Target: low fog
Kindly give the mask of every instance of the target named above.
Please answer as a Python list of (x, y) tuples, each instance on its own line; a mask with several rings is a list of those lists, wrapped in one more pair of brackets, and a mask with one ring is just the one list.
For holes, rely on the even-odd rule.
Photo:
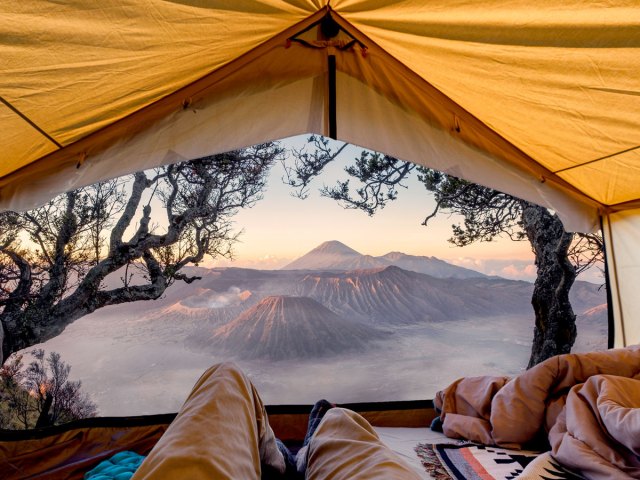
[[(491, 375), (517, 375), (526, 366), (530, 351), (533, 323), (532, 317), (516, 317), (480, 318), (395, 328), (385, 340), (375, 342), (366, 353), (293, 361), (267, 362), (263, 360), (245, 361), (194, 350), (185, 340), (187, 332), (181, 335), (170, 322), (149, 322), (138, 316), (124, 318), (116, 311), (107, 309), (76, 321), (59, 336), (41, 345), (44, 349), (60, 352), (63, 359), (72, 365), (71, 378), (82, 380), (84, 388), (98, 405), (101, 416), (142, 415), (177, 411), (200, 374), (211, 364), (228, 360), (234, 360), (249, 374), (266, 404), (310, 404), (321, 398), (340, 403), (353, 402), (429, 399), (439, 390), (460, 376)], [(578, 339), (574, 352), (606, 348), (606, 331), (604, 327), (585, 322), (578, 324)]]

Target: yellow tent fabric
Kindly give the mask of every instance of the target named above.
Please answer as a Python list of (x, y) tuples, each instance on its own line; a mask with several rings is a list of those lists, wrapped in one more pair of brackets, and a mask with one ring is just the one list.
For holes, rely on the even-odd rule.
[[(624, 208), (638, 204), (640, 89), (640, 9), (635, 1), (609, 3), (498, 1), (417, 1), (345, 0), (332, 2), (331, 8), (373, 53), (377, 47), (381, 69), (393, 58), (465, 111), (440, 113), (439, 123), (465, 123), (471, 115), (520, 152), (507, 154), (516, 162), (528, 163), (543, 178), (555, 180), (606, 207)], [(52, 157), (52, 163), (90, 159), (99, 142), (111, 143), (122, 134), (107, 139), (95, 134), (132, 114), (145, 121), (143, 109), (249, 53), (252, 58), (266, 53), (255, 49), (279, 37), (280, 43), (330, 2), (314, 1), (223, 1), (143, 2), (112, 0), (95, 5), (81, 1), (58, 3), (38, 1), (8, 2), (0, 20), (3, 89), (0, 113), (4, 137), (0, 170), (1, 186), (15, 181), (14, 172)], [(395, 78), (372, 78), (359, 80), (375, 85), (389, 98), (398, 90)], [(408, 98), (397, 99), (408, 109), (425, 109)], [(283, 74), (280, 81), (286, 82), (301, 73)], [(290, 53), (293, 64), (307, 52)], [(496, 155), (487, 145), (473, 145)], [(324, 66), (318, 61), (315, 72), (322, 73)]]
[(344, 15), (385, 50), (543, 166), (600, 203), (611, 205), (637, 200), (639, 191), (631, 178), (640, 173), (640, 60), (640, 5), (636, 2), (498, 2), (402, 2), (386, 14), (384, 8)]
[[(3, 138), (0, 154), (0, 209), (25, 209), (45, 201), (60, 192), (133, 171), (306, 132), (328, 133), (334, 125), (339, 139), (379, 150), (496, 188), (554, 208), (570, 230), (589, 230), (598, 226), (601, 215), (610, 228), (610, 238), (628, 238), (640, 221), (640, 10), (637, 0), (585, 1), (465, 0), (183, 0), (167, 1), (105, 0), (101, 2), (14, 0), (0, 6), (0, 124)], [(316, 25), (328, 13), (343, 30), (335, 39), (324, 36)], [(336, 110), (331, 117), (328, 57), (336, 58)], [(627, 262), (637, 267), (640, 262), (632, 253)], [(630, 278), (624, 285), (638, 286), (639, 278)], [(618, 255), (611, 265), (616, 274)]]

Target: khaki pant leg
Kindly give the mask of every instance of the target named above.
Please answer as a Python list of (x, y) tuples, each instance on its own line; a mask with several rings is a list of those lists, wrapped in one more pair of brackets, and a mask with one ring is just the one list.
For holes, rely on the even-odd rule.
[(360, 415), (347, 409), (335, 408), (328, 411), (316, 431), (309, 445), (307, 469), (306, 476), (307, 480), (359, 480), (420, 480), (420, 476), (385, 445), (381, 441), (369, 423)]
[(274, 435), (269, 425), (264, 407), (254, 387), (238, 367), (228, 362), (211, 367), (200, 378), (175, 419), (144, 461), (132, 479), (181, 479), (198, 480), (225, 479), (244, 480), (261, 479), (261, 459), (267, 463), (279, 463), (277, 468), (284, 471), (284, 459), (277, 449)]

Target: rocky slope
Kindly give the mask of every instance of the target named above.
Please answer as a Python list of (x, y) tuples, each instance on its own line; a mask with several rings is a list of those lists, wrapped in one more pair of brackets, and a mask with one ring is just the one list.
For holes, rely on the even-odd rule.
[(345, 318), (376, 324), (398, 325), (458, 319), (515, 313), (521, 314), (531, 311), (528, 294), (530, 283), (491, 279), (440, 279), (390, 266), (382, 269), (345, 272), (320, 272), (306, 275), (294, 290), (295, 295), (311, 297)]
[(301, 359), (364, 350), (374, 340), (382, 338), (386, 334), (364, 325), (343, 319), (314, 300), (307, 297), (270, 296), (241, 314), (228, 324), (215, 330), (211, 339), (212, 348), (222, 348), (227, 352), (242, 358), (267, 358), (271, 360)]

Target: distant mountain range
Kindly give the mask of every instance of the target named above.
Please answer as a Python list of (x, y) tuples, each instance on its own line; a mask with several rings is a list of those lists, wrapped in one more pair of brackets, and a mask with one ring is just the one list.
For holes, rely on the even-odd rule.
[[(162, 338), (185, 342), (186, 346), (199, 351), (220, 352), (243, 358), (267, 358), (275, 360), (313, 357), (372, 348), (373, 340), (383, 340), (389, 331), (407, 326), (467, 319), (488, 319), (509, 316), (521, 319), (530, 318), (533, 329), (533, 311), (530, 305), (533, 283), (487, 276), (428, 257), (415, 257), (394, 252), (377, 258), (363, 255), (336, 241), (326, 242), (281, 270), (257, 270), (237, 268), (208, 269), (194, 266), (186, 270), (203, 278), (191, 284), (177, 283), (171, 287), (163, 298), (153, 302), (141, 302), (102, 309), (104, 315), (135, 318), (135, 329)], [(596, 285), (579, 281), (573, 285), (570, 298), (579, 322), (596, 332), (606, 327), (606, 295)], [(433, 275), (417, 272), (416, 269), (431, 270)], [(391, 261), (402, 263), (404, 267), (385, 264)], [(359, 268), (376, 264), (374, 268)], [(347, 269), (348, 265), (360, 267)]]
[(440, 278), (405, 270), (395, 266), (389, 266), (383, 268), (342, 272), (315, 272), (306, 274), (294, 287), (294, 294), (313, 298), (343, 317), (369, 323), (388, 325), (399, 325), (464, 318), (511, 314), (523, 314), (531, 311), (530, 300), (527, 296), (530, 284), (523, 282), (485, 278)]
[(487, 276), (479, 272), (450, 264), (435, 257), (419, 256), (408, 255), (400, 252), (391, 252), (379, 257), (364, 255), (336, 240), (325, 242), (282, 268), (284, 270), (305, 270), (340, 271), (378, 269), (390, 266), (396, 266), (403, 269), (432, 276), (438, 278), (478, 278)]

